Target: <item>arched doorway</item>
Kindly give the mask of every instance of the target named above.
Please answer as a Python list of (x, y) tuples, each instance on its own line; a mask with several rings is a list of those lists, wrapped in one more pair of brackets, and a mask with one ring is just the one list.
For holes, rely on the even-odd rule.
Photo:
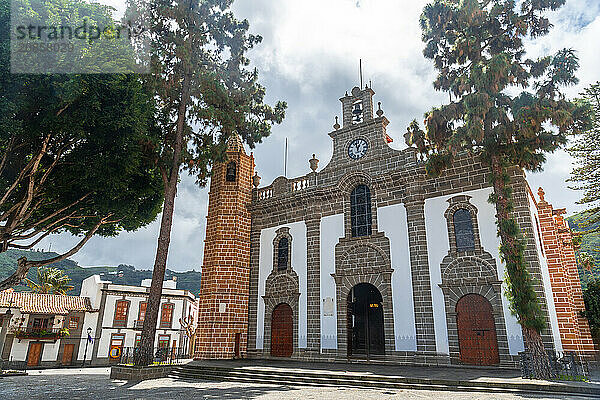
[(293, 352), (293, 313), (291, 308), (287, 303), (282, 303), (275, 307), (272, 314), (271, 325), (271, 355), (277, 357), (290, 357)]
[(467, 294), (460, 299), (456, 305), (457, 319), (457, 326), (459, 343), (460, 361), (466, 364), (479, 365), (494, 365), (499, 363), (499, 355), (495, 324), (490, 302), (483, 296), (476, 294)]
[(383, 355), (385, 351), (385, 344), (383, 318), (383, 306), (382, 297), (378, 289), (373, 285), (366, 283), (362, 283), (353, 287), (350, 292), (347, 299), (348, 311), (348, 356), (359, 355)]

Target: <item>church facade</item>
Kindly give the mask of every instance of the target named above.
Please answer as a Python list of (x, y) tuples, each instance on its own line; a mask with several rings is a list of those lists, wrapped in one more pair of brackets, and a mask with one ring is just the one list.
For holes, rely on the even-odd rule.
[[(254, 157), (246, 155), (238, 137), (229, 142), (228, 161), (215, 167), (211, 184), (196, 350), (198, 358), (285, 357), (309, 360), (369, 359), (424, 364), (454, 363), (514, 366), (524, 348), (522, 332), (504, 294), (504, 266), (500, 259), (494, 206), (487, 201), (491, 191), (488, 168), (477, 159), (466, 155), (458, 157), (451, 168), (438, 178), (428, 177), (416, 149), (392, 150), (385, 128), (389, 123), (380, 107), (374, 112), (373, 89), (356, 87), (342, 98), (342, 124), (336, 123), (332, 132), (333, 157), (320, 171), (315, 156), (308, 162), (312, 172), (297, 178), (279, 177), (268, 186), (260, 187), (260, 178), (254, 172)], [(548, 325), (541, 335), (547, 349), (572, 350), (584, 355), (594, 351), (587, 323), (577, 312), (583, 308), (573, 249), (565, 238), (565, 222), (542, 197), (538, 201), (529, 188), (522, 171), (514, 169), (511, 174), (514, 197), (514, 212), (528, 245), (525, 254)]]

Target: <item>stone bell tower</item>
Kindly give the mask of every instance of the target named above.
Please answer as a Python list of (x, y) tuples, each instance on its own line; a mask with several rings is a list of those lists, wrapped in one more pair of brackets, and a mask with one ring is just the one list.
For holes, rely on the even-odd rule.
[(228, 359), (246, 356), (247, 348), (250, 254), (250, 214), (247, 208), (252, 198), (252, 178), (254, 167), (253, 157), (246, 155), (240, 137), (236, 135), (229, 138), (225, 161), (214, 166), (210, 186), (206, 233), (199, 302), (198, 325), (196, 335), (195, 359)]

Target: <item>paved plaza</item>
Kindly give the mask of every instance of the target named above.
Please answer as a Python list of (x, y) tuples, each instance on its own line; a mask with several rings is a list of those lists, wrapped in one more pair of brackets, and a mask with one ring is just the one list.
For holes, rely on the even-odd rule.
[[(0, 378), (0, 396), (2, 400), (24, 399), (28, 400), (39, 399), (65, 399), (69, 400), (86, 399), (108, 400), (115, 399), (256, 399), (274, 400), (297, 399), (315, 400), (336, 399), (344, 400), (357, 399), (455, 399), (460, 400), (497, 399), (502, 400), (531, 398), (536, 399), (558, 399), (565, 398), (558, 395), (554, 397), (516, 394), (412, 390), (363, 389), (326, 387), (292, 387), (276, 385), (253, 384), (230, 382), (184, 381), (165, 378), (134, 383), (122, 381), (109, 380), (109, 368), (88, 368), (84, 369), (63, 369), (30, 371), (28, 376)], [(576, 397), (581, 400), (587, 397)]]

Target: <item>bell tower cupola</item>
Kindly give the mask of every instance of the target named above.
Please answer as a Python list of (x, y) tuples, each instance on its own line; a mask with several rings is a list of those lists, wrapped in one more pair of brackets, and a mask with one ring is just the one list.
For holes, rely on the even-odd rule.
[(367, 85), (363, 90), (358, 87), (354, 87), (351, 92), (351, 96), (347, 94), (341, 98), (343, 113), (343, 128), (354, 124), (358, 124), (374, 118), (373, 107), (373, 101), (374, 91), (370, 88)]

